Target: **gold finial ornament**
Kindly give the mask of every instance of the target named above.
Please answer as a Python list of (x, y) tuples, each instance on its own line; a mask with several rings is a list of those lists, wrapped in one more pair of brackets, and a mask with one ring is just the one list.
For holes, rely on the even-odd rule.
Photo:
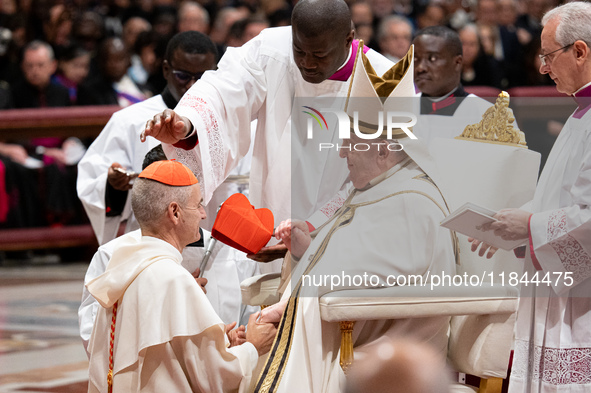
[(478, 123), (466, 126), (462, 134), (455, 139), (475, 140), (492, 143), (503, 144), (527, 148), (524, 133), (514, 127), (515, 118), (512, 109), (508, 107), (510, 99), (508, 92), (502, 91), (499, 95), (494, 106), (486, 110), (482, 117), (482, 120)]

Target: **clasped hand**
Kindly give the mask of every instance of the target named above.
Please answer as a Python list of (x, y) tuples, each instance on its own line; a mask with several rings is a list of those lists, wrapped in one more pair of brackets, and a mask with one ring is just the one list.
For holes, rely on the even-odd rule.
[(311, 238), (307, 222), (289, 219), (280, 223), (275, 230), (275, 236), (278, 240), (282, 240), (291, 254), (297, 258), (301, 258), (307, 249), (311, 242)]
[[(493, 217), (497, 220), (486, 224), (481, 227), (481, 230), (486, 231), (493, 230), (495, 235), (500, 237), (504, 240), (516, 240), (529, 238), (529, 219), (532, 214), (526, 211), (519, 209), (502, 209)], [(480, 247), (478, 251), (479, 256), (484, 256), (486, 252), (486, 258), (491, 258), (496, 253), (497, 249), (479, 240), (472, 238), (468, 238), (468, 241), (472, 243), (471, 251), (475, 252)]]

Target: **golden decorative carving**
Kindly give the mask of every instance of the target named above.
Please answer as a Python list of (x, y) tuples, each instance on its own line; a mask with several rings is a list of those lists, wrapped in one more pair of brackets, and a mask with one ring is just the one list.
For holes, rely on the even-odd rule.
[(352, 332), (355, 322), (356, 321), (340, 321), (341, 338), (340, 359), (340, 365), (344, 373), (346, 374), (353, 362), (353, 349)]
[(499, 94), (494, 106), (486, 110), (482, 117), (482, 120), (478, 123), (467, 126), (463, 132), (457, 139), (486, 141), (486, 142), (513, 145), (514, 146), (527, 147), (524, 133), (514, 127), (515, 118), (512, 110), (509, 106), (510, 97), (508, 93), (504, 91)]

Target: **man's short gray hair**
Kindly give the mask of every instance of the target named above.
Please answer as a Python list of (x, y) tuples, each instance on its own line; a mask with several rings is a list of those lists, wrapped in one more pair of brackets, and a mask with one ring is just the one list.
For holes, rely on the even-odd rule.
[(399, 15), (389, 15), (383, 19), (380, 23), (378, 28), (377, 37), (379, 40), (386, 36), (388, 32), (388, 25), (404, 24), (408, 26), (411, 36), (409, 37), (412, 41), (413, 28), (413, 24), (407, 18)]
[(191, 191), (192, 187), (188, 186), (179, 187), (166, 185), (153, 180), (141, 178), (137, 178), (134, 182), (131, 198), (132, 209), (139, 224), (142, 229), (149, 228), (153, 228), (158, 225), (167, 210), (170, 203), (176, 202), (182, 207), (186, 206), (191, 195)]
[(34, 51), (40, 48), (44, 48), (47, 50), (50, 60), (54, 60), (55, 58), (54, 51), (51, 45), (43, 41), (39, 40), (34, 40), (27, 44), (24, 48), (23, 53), (30, 51)]
[(560, 21), (557, 27), (556, 32), (555, 39), (560, 46), (566, 46), (572, 44), (578, 40), (582, 40), (591, 48), (591, 30), (589, 26), (591, 26), (591, 4), (586, 2), (577, 1), (562, 5), (551, 10), (545, 14), (542, 20), (542, 25), (546, 25), (551, 20), (558, 17)]
[(186, 8), (194, 8), (198, 9), (201, 13), (202, 22), (206, 23), (208, 26), (210, 23), (210, 17), (209, 13), (203, 6), (198, 3), (194, 1), (183, 1), (179, 7), (177, 13), (179, 21), (184, 19)]

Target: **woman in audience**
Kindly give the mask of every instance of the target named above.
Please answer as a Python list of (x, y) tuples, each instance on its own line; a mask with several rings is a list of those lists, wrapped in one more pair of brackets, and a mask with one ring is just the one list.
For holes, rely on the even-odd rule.
[(470, 23), (460, 30), (459, 34), (463, 49), (463, 65), (461, 81), (464, 86), (480, 86), (485, 85), (500, 88), (502, 74), (498, 64), (494, 58), (486, 53), (483, 49), (477, 27)]

